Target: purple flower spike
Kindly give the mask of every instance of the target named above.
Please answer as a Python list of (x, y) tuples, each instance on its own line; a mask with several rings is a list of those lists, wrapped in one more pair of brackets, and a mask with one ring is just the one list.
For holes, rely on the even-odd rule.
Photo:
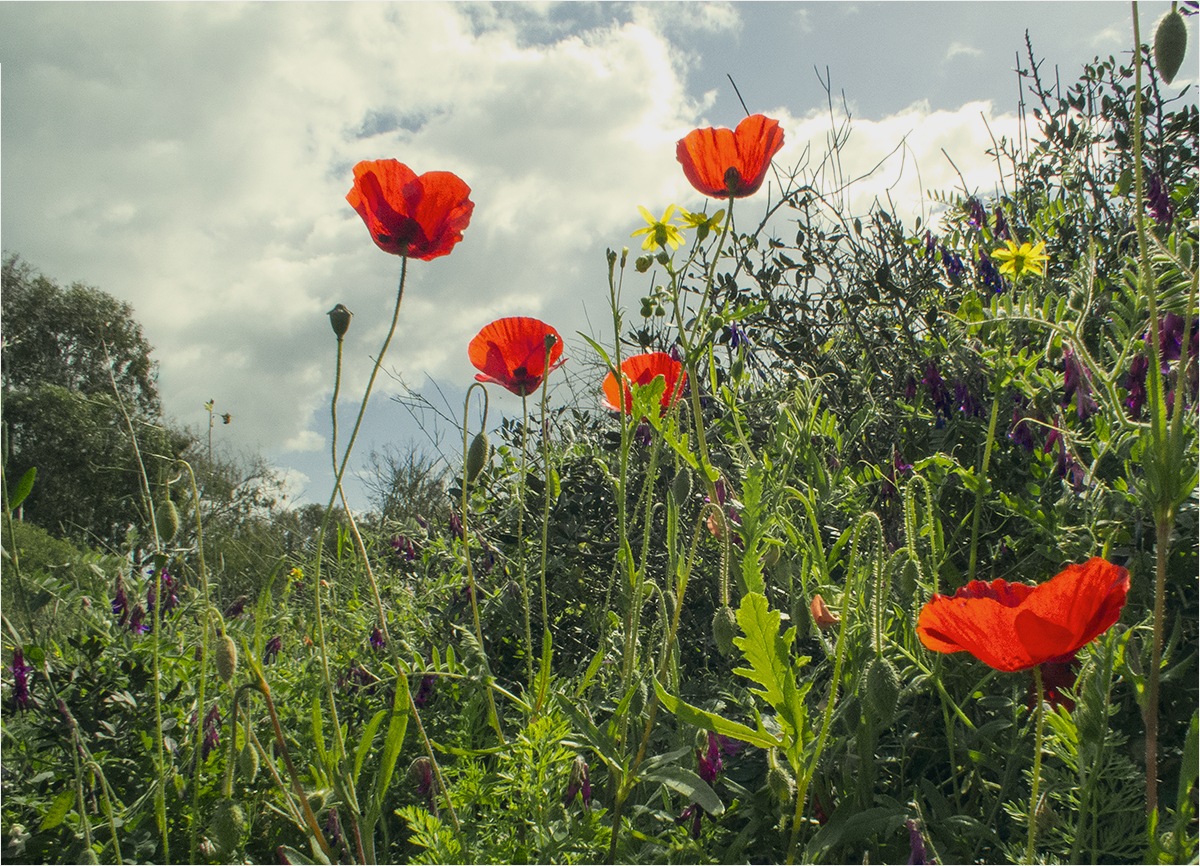
[(1161, 178), (1156, 173), (1147, 172), (1146, 177), (1147, 185), (1146, 196), (1150, 214), (1159, 226), (1167, 226), (1173, 221), (1175, 214), (1175, 208), (1169, 194), (1165, 188)]
[(986, 222), (986, 213), (981, 203), (975, 198), (971, 196), (966, 203), (968, 215), (968, 224), (975, 228), (980, 228), (984, 226)]
[(1079, 420), (1085, 420), (1097, 411), (1098, 407), (1091, 395), (1092, 389), (1089, 372), (1069, 347), (1064, 347), (1064, 406), (1074, 399)]
[(281, 635), (277, 635), (268, 640), (263, 653), (263, 663), (268, 664), (274, 661), (282, 649), (282, 639)]
[(911, 866), (922, 866), (928, 862), (927, 853), (919, 826), (916, 821), (912, 819), (907, 819), (906, 824), (909, 832), (910, 840), (910, 856), (907, 862)]
[(713, 784), (723, 767), (723, 762), (720, 754), (718, 738), (710, 731), (708, 735), (706, 752), (702, 755), (700, 750), (696, 750), (698, 769), (698, 775), (708, 784)]
[(375, 651), (382, 650), (386, 645), (386, 640), (381, 630), (376, 626), (372, 631), (369, 640), (371, 646)]
[(1133, 358), (1124, 384), (1128, 393), (1125, 402), (1133, 419), (1139, 419), (1147, 399), (1146, 383), (1149, 366), (1149, 360), (1147, 356), (1139, 354)]
[(10, 671), (14, 678), (13, 698), (15, 707), (19, 712), (28, 709), (31, 699), (29, 687), (29, 676), (35, 669), (24, 661), (23, 648), (16, 648), (13, 652), (13, 659)]
[(995, 222), (994, 234), (997, 239), (1004, 240), (1012, 239), (1006, 219), (1002, 210), (998, 205), (994, 210)]
[(417, 692), (413, 699), (415, 706), (419, 709), (424, 707), (432, 697), (434, 686), (436, 679), (433, 675), (426, 675), (422, 679), (418, 687)]

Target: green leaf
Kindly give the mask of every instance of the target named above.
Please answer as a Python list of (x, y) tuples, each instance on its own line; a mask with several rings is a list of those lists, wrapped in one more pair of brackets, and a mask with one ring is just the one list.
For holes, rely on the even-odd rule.
[(1178, 787), (1177, 804), (1176, 808), (1180, 808), (1187, 798), (1192, 787), (1200, 776), (1200, 715), (1194, 712), (1185, 739)]
[(635, 419), (646, 418), (656, 428), (661, 428), (662, 400), (666, 387), (665, 376), (659, 375), (645, 385), (631, 384), (632, 398), (632, 408), (631, 417)]
[(615, 742), (612, 738), (601, 732), (580, 707), (565, 696), (559, 695), (559, 707), (571, 722), (573, 727), (579, 732), (610, 769), (619, 774), (623, 774), (623, 761)]
[(360, 775), (363, 762), (374, 740), (375, 735), (382, 721), (387, 714), (387, 710), (380, 710), (373, 717), (364, 730), (355, 753), (353, 780), (356, 785)]
[(716, 816), (724, 813), (724, 805), (713, 789), (691, 770), (675, 765), (660, 766), (641, 775), (641, 780), (661, 783), (684, 795), (690, 802), (698, 804), (711, 815)]
[(48, 810), (39, 828), (39, 832), (48, 830), (58, 826), (63, 822), (75, 801), (75, 790), (68, 788), (57, 795)]
[(37, 472), (37, 467), (30, 467), (21, 478), (10, 500), (9, 507), (10, 512), (15, 511), (29, 494), (33, 487)]
[(372, 805), (374, 814), (381, 812), (383, 805), (405, 737), (408, 720), (408, 708), (401, 706), (400, 690), (398, 688), (394, 699), (392, 711), (384, 743), (384, 748), (377, 773)]
[(754, 692), (762, 697), (772, 706), (783, 723), (798, 737), (803, 732), (805, 716), (790, 657), (790, 649), (795, 637), (795, 628), (788, 629), (784, 634), (780, 634), (781, 614), (769, 608), (766, 597), (759, 593), (746, 593), (735, 615), (744, 636), (734, 638), (735, 645), (742, 651), (748, 667), (737, 668), (733, 671), (762, 687)]
[(677, 717), (680, 721), (714, 733), (764, 748), (776, 748), (782, 746), (782, 742), (762, 728), (756, 730), (745, 725), (695, 707), (672, 695), (656, 680), (655, 689), (659, 699), (665, 709)]

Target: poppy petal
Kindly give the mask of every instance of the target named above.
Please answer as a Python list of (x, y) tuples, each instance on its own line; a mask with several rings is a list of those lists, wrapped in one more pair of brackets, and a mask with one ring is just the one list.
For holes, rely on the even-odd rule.
[[(475, 377), (479, 381), (496, 383), (519, 396), (526, 396), (537, 389), (546, 375), (562, 364), (563, 342), (556, 329), (537, 319), (526, 317), (512, 317), (497, 320), (485, 326), (469, 344), (468, 355), (473, 365), (482, 372)], [(553, 343), (547, 348), (548, 337), (553, 337)]]
[(392, 160), (361, 161), (353, 169), (354, 181), (346, 199), (362, 218), (376, 244), (386, 252), (427, 260), (448, 254), (462, 238), (462, 231), (468, 226), (474, 205), (469, 198), (470, 187), (451, 172), (437, 171), (418, 176), (405, 164)]

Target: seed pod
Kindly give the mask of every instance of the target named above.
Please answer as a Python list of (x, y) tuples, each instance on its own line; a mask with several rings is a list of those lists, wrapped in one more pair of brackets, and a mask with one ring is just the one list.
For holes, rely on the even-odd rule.
[(227, 683), (231, 683), (237, 668), (238, 654), (236, 644), (228, 634), (223, 634), (217, 642), (214, 655), (215, 664), (219, 676)]
[(719, 652), (726, 657), (730, 656), (734, 650), (734, 639), (738, 632), (738, 627), (734, 611), (729, 606), (723, 606), (715, 611), (712, 623), (713, 636)]
[(485, 432), (481, 431), (471, 440), (465, 466), (465, 472), (468, 483), (474, 482), (487, 463), (490, 451), (488, 438)]
[(241, 806), (231, 799), (225, 798), (217, 803), (209, 828), (209, 832), (223, 860), (228, 860), (230, 856), (240, 848), (245, 839), (247, 824), (245, 814)]
[(692, 485), (690, 472), (686, 466), (682, 466), (674, 477), (671, 483), (671, 491), (677, 504), (681, 504), (687, 500), (690, 495)]
[(768, 769), (767, 780), (768, 788), (777, 802), (784, 805), (791, 803), (795, 795), (795, 782), (789, 771), (779, 762), (776, 749), (769, 749), (768, 754)]
[(343, 338), (347, 331), (353, 314), (344, 305), (339, 303), (332, 309), (328, 313), (334, 333), (339, 340)]
[(247, 783), (253, 782), (256, 776), (260, 766), (259, 757), (256, 749), (252, 745), (246, 744), (238, 755), (239, 768), (243, 775)]
[(171, 541), (178, 532), (179, 524), (179, 516), (177, 508), (169, 495), (165, 495), (156, 510), (156, 523), (160, 538), (164, 541)]
[(764, 552), (762, 559), (762, 564), (768, 568), (773, 568), (779, 561), (781, 557), (781, 550), (779, 546), (774, 544), (769, 544)]
[(1179, 11), (1173, 10), (1161, 17), (1156, 30), (1154, 44), (1154, 56), (1160, 78), (1167, 84), (1171, 84), (1180, 67), (1186, 54), (1187, 38), (1187, 27)]
[(875, 721), (887, 726), (893, 722), (900, 692), (899, 674), (893, 664), (886, 658), (877, 656), (868, 663), (863, 679), (864, 704)]

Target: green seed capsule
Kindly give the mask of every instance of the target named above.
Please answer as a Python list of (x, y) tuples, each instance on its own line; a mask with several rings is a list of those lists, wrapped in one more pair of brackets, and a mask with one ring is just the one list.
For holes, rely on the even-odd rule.
[(674, 477), (671, 483), (671, 491), (677, 504), (681, 504), (687, 500), (690, 495), (692, 486), (690, 473), (687, 467), (683, 466), (679, 470)]
[(230, 636), (225, 634), (218, 640), (214, 655), (215, 664), (219, 676), (227, 683), (231, 683), (237, 669), (238, 655), (236, 644)]
[(480, 431), (472, 440), (469, 447), (465, 468), (468, 483), (474, 482), (487, 463), (490, 451), (489, 442), (486, 433)]
[(1154, 55), (1160, 78), (1167, 84), (1171, 84), (1179, 69), (1186, 54), (1187, 40), (1187, 27), (1179, 11), (1173, 10), (1164, 15), (1157, 26), (1154, 43)]
[(795, 782), (789, 771), (779, 763), (776, 750), (771, 748), (768, 752), (768, 771), (767, 780), (768, 788), (777, 802), (784, 805), (791, 803), (795, 795)]
[(253, 782), (258, 772), (260, 764), (259, 757), (256, 749), (249, 745), (245, 745), (238, 756), (239, 768), (243, 775), (247, 783)]

